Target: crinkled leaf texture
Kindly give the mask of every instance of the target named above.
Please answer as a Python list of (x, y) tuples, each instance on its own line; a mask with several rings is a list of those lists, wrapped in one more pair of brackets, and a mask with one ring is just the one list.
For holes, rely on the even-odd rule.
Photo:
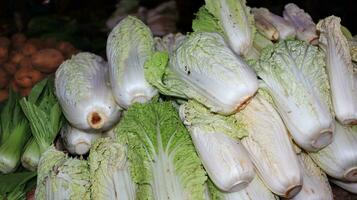
[(89, 53), (84, 52), (76, 55), (62, 63), (56, 73), (55, 85), (56, 89), (56, 95), (66, 118), (73, 127), (85, 130), (98, 129), (106, 130), (113, 126), (119, 119), (120, 115), (120, 109), (115, 102), (110, 86), (108, 86), (108, 67), (106, 62), (99, 56)]
[(151, 31), (143, 22), (136, 18), (131, 16), (128, 16), (117, 24), (108, 36), (107, 45), (107, 56), (110, 69), (109, 72), (111, 85), (113, 89), (114, 96), (118, 104), (122, 107), (126, 109), (135, 102), (139, 102), (143, 103), (148, 101), (157, 94), (157, 90), (152, 87), (145, 79), (144, 72), (144, 63), (154, 51), (154, 40)]
[(226, 115), (233, 113), (242, 108), (256, 91), (258, 87), (258, 82), (255, 74), (245, 62), (240, 57), (235, 55), (230, 49), (219, 34), (215, 33), (199, 32), (201, 33), (194, 33), (187, 37), (170, 57), (169, 60), (166, 52), (157, 52), (151, 57), (145, 65), (146, 72), (146, 76), (149, 82), (160, 90), (162, 94), (189, 99), (194, 99), (210, 108), (211, 111)]
[(111, 138), (102, 138), (95, 141), (91, 149), (89, 157), (89, 162), (91, 182), (91, 198), (94, 200), (135, 200), (136, 187), (131, 177), (129, 169), (129, 162), (127, 156), (127, 151), (126, 147), (115, 140)]
[(199, 200), (204, 200), (204, 185), (207, 178), (203, 169), (201, 162), (196, 153), (189, 134), (182, 123), (175, 109), (170, 102), (154, 102), (143, 104), (135, 104), (125, 112), (124, 117), (118, 125), (116, 131), (119, 141), (123, 144), (127, 145), (128, 151), (129, 166), (132, 177), (137, 186), (137, 190), (136, 195), (137, 199), (148, 199)]
[(319, 49), (302, 41), (294, 40), (285, 40), (278, 43), (273, 46), (269, 46), (262, 51), (260, 58), (253, 66), (257, 73), (264, 83), (262, 88), (270, 94), (278, 111), (295, 141), (299, 146), (308, 151), (317, 151), (332, 142), (333, 123), (331, 111), (330, 92), (327, 75), (325, 71), (324, 53)]
[(38, 171), (37, 187), (35, 193), (36, 199), (47, 200), (59, 200), (61, 199), (76, 200), (80, 199), (85, 200), (90, 200), (90, 184), (89, 167), (87, 161), (74, 158), (70, 158), (62, 152), (57, 150), (52, 146), (45, 152), (43, 154), (40, 160)]
[(356, 72), (354, 71), (348, 42), (347, 40), (341, 31), (340, 18), (334, 16), (330, 16), (320, 21), (317, 26), (317, 29), (321, 32), (320, 37), (320, 42), (325, 50), (326, 54), (327, 71), (328, 71), (331, 88), (332, 100), (337, 119), (343, 124), (357, 124), (357, 85), (355, 80)]

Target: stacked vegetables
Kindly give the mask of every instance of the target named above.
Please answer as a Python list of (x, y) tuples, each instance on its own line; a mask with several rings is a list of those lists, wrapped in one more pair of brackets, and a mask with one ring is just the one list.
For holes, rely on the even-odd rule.
[[(83, 52), (62, 63), (56, 73), (55, 85), (58, 103), (50, 91), (36, 101), (33, 94), (19, 102), (30, 124), (33, 138), (29, 143), (37, 144), (39, 158), (36, 199), (184, 199), (188, 200), (251, 199), (276, 199), (280, 197), (292, 199), (333, 199), (327, 176), (332, 177), (335, 184), (355, 192), (357, 177), (357, 151), (353, 150), (357, 142), (355, 103), (357, 85), (355, 71), (355, 41), (340, 25), (339, 18), (332, 16), (322, 20), (316, 26), (309, 15), (293, 4), (286, 5), (282, 17), (271, 13), (265, 8), (248, 8), (243, 0), (206, 0), (206, 4), (199, 11), (193, 23), (194, 32), (188, 35), (176, 34), (154, 39), (148, 27), (138, 19), (130, 16), (119, 22), (109, 35), (107, 43), (108, 64), (100, 56)], [(72, 157), (50, 145), (61, 127), (61, 133), (68, 151), (73, 154), (83, 155), (90, 151), (87, 160), (80, 156)], [(61, 126), (60, 104), (68, 123)], [(107, 133), (115, 133), (110, 137), (106, 137)], [(315, 30), (322, 32), (319, 37)]]
[(6, 37), (0, 37), (0, 102), (5, 101), (9, 95), (9, 88), (11, 88), (15, 91), (20, 93), (23, 96), (28, 96), (32, 87), (47, 75), (56, 71), (59, 65), (66, 59), (70, 57), (78, 51), (68, 42), (61, 41), (59, 42), (53, 39), (41, 39), (33, 38), (27, 39), (25, 35), (20, 33), (18, 33), (13, 35), (10, 39)]

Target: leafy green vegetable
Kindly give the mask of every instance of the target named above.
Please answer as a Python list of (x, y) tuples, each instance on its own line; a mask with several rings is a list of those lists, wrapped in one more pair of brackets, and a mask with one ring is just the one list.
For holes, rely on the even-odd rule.
[(181, 105), (180, 110), (180, 116), (184, 123), (190, 131), (191, 137), (202, 162), (210, 178), (220, 190), (232, 192), (233, 191), (238, 191), (246, 187), (253, 179), (255, 175), (254, 167), (250, 159), (247, 151), (239, 141), (239, 139), (247, 135), (247, 132), (244, 125), (241, 121), (231, 116), (222, 116), (212, 113), (202, 105), (193, 101), (189, 101)]
[(93, 145), (90, 152), (89, 159), (90, 173), (91, 183), (91, 198), (95, 200), (109, 200), (116, 199), (135, 200), (136, 192), (136, 187), (130, 175), (128, 158), (127, 157), (127, 150), (125, 146), (114, 140), (110, 138), (104, 138), (96, 140)]
[(23, 98), (20, 102), (22, 109), (29, 121), (34, 140), (37, 144), (37, 148), (35, 143), (27, 145), (28, 148), (23, 157), (23, 161), (29, 161), (24, 165), (33, 170), (37, 167), (39, 160), (40, 155), (52, 144), (59, 131), (62, 124), (62, 114), (61, 109), (54, 94), (54, 88), (52, 79), (51, 80), (41, 82), (29, 96), (27, 99)]
[(205, 7), (206, 6), (202, 6), (196, 14), (196, 18), (193, 20), (192, 25), (192, 29), (196, 32), (215, 32), (220, 33), (223, 37), (224, 35), (224, 33), (217, 18), (208, 11)]
[(194, 33), (186, 37), (186, 38), (171, 56), (169, 60), (167, 54), (162, 52), (156, 53), (145, 63), (145, 75), (148, 82), (158, 88), (161, 93), (172, 96), (188, 99), (194, 99), (210, 108), (211, 111), (227, 115), (235, 112), (241, 108), (257, 90), (258, 86), (258, 82), (255, 74), (243, 60), (243, 59), (235, 55), (227, 45), (219, 34), (215, 33), (199, 32), (201, 33)]
[(37, 199), (58, 199), (79, 200), (77, 199), (90, 200), (90, 178), (89, 167), (87, 161), (73, 158), (68, 158), (64, 153), (57, 150), (53, 147), (51, 147), (46, 151), (44, 152), (40, 160), (38, 168), (38, 175), (37, 186), (35, 195)]
[(250, 8), (246, 6), (246, 0), (205, 0), (206, 4), (205, 7), (214, 17), (218, 19), (218, 22), (224, 33), (225, 37), (233, 50), (236, 54), (241, 55), (245, 55), (251, 48), (255, 30), (254, 23), (254, 19), (250, 12)]
[(324, 53), (319, 49), (302, 41), (292, 40), (284, 40), (272, 46), (268, 46), (262, 51), (260, 59), (253, 66), (259, 76), (266, 85), (266, 89), (271, 96), (278, 111), (297, 144), (306, 150), (311, 151), (316, 151), (331, 143), (332, 139), (333, 124), (331, 111), (332, 107), (330, 97), (330, 89), (328, 79), (325, 70)]
[(357, 124), (357, 92), (356, 73), (353, 65), (348, 42), (341, 30), (340, 18), (333, 16), (331, 16), (319, 21), (317, 28), (321, 33), (319, 38), (321, 45), (326, 50), (326, 61), (328, 74), (331, 87), (331, 93), (334, 110), (337, 118), (342, 124)]
[(197, 200), (204, 199), (204, 186), (206, 179), (205, 172), (197, 155), (189, 135), (182, 123), (175, 109), (170, 102), (152, 102), (154, 103), (136, 104), (130, 107), (117, 127), (116, 131), (119, 141), (128, 146), (128, 158), (130, 162), (130, 170), (133, 180), (137, 186), (136, 199), (188, 199)]
[(149, 101), (157, 94), (157, 90), (150, 85), (146, 80), (144, 74), (144, 65), (146, 61), (153, 52), (154, 50), (154, 42), (152, 34), (149, 28), (141, 21), (135, 17), (129, 16), (119, 22), (117, 26), (113, 28), (113, 29), (108, 37), (107, 44), (107, 56), (110, 70), (109, 71), (110, 81), (115, 99), (120, 106), (126, 109), (135, 102), (139, 102), (143, 103)]

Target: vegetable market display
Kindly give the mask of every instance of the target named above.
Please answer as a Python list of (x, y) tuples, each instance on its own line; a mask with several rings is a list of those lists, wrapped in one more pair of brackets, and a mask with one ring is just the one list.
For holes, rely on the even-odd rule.
[[(35, 199), (96, 199), (100, 200), (125, 199), (221, 200), (262, 199), (334, 199), (330, 182), (352, 193), (357, 193), (357, 74), (357, 38), (341, 25), (339, 17), (331, 16), (321, 20), (316, 25), (308, 14), (294, 4), (287, 4), (281, 17), (264, 8), (248, 8), (244, 0), (206, 0), (206, 4), (199, 9), (192, 24), (193, 32), (185, 35), (178, 33), (154, 38), (149, 28), (137, 18), (132, 16), (125, 17), (112, 30), (107, 39), (107, 62), (99, 56), (88, 52), (79, 53), (70, 57), (59, 66), (54, 77), (49, 77), (37, 83), (26, 98), (9, 89), (9, 98), (1, 109), (0, 167), (0, 195), (6, 199), (24, 199), (27, 192), (36, 184)], [(3, 179), (11, 180), (8, 185)]]
[(3, 102), (7, 100), (9, 96), (9, 88), (21, 94), (21, 96), (28, 96), (33, 86), (47, 76), (56, 71), (59, 66), (65, 59), (69, 58), (78, 51), (69, 42), (61, 41), (57, 41), (52, 38), (43, 39), (35, 38), (27, 38), (23, 33), (16, 33), (9, 38), (5, 37), (0, 37), (0, 102)]

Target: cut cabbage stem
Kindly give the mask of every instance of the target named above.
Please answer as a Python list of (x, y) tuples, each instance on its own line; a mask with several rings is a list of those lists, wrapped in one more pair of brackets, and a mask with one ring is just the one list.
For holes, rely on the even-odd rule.
[(151, 98), (150, 96), (143, 94), (138, 94), (136, 95), (132, 98), (131, 103), (143, 103), (148, 102)]
[(300, 192), (302, 188), (302, 185), (300, 184), (296, 184), (298, 185), (294, 185), (290, 187), (289, 187), (284, 196), (285, 197), (290, 198), (294, 196)]
[(344, 173), (344, 178), (347, 180), (357, 181), (357, 167), (353, 167), (351, 168), (346, 170), (345, 175)]
[(93, 111), (95, 112), (90, 112), (87, 118), (88, 122), (88, 124), (89, 124), (91, 128), (95, 129), (99, 129), (102, 128), (105, 122), (107, 117), (102, 113), (97, 111)]
[(320, 133), (316, 139), (312, 141), (312, 146), (318, 149), (320, 149), (326, 146), (332, 142), (333, 137), (333, 133), (331, 129), (324, 130), (320, 131)]

